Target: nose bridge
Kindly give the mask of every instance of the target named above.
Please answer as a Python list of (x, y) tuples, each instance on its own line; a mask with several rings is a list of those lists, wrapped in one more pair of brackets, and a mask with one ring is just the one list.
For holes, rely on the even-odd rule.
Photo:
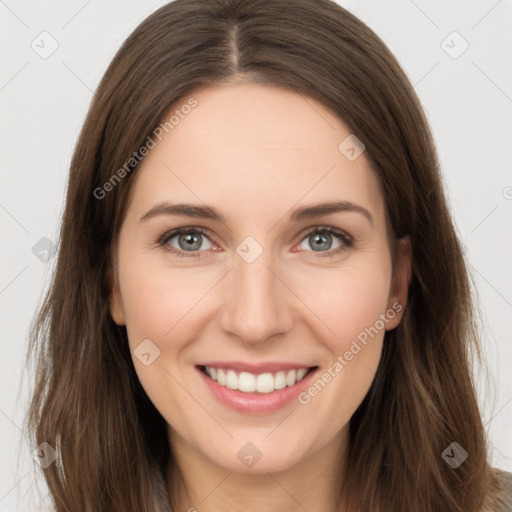
[(253, 238), (248, 236), (237, 248), (234, 260), (234, 267), (230, 274), (229, 289), (223, 302), (222, 327), (224, 331), (234, 334), (246, 343), (259, 343), (263, 342), (273, 335), (285, 332), (291, 327), (291, 316), (284, 286), (275, 275), (272, 253), (270, 249), (265, 249)]

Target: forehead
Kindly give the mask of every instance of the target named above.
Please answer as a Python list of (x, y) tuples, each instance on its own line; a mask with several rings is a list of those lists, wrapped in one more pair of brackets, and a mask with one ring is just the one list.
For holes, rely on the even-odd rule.
[[(311, 98), (283, 88), (256, 84), (236, 84), (200, 89), (178, 100), (163, 118), (163, 124), (175, 113), (174, 122), (179, 121), (161, 135), (161, 140), (154, 138), (156, 145), (138, 166), (131, 195), (133, 206), (140, 213), (160, 201), (201, 201), (216, 205), (227, 214), (263, 216), (263, 212), (283, 213), (296, 204), (342, 200), (355, 201), (372, 210), (377, 218), (383, 214), (383, 202), (376, 177), (364, 153), (354, 160), (349, 160), (340, 148), (340, 143), (353, 136), (345, 123), (324, 106)], [(197, 102), (193, 108), (182, 108), (191, 98)]]

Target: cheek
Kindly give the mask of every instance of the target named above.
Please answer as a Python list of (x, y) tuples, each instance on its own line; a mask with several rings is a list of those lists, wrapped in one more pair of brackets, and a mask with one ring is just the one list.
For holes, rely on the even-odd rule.
[[(362, 262), (357, 265), (346, 265), (323, 274), (312, 274), (302, 280), (297, 286), (304, 301), (327, 328), (317, 329), (318, 333), (322, 333), (323, 342), (330, 347), (330, 352), (338, 354), (345, 351), (352, 341), (362, 332), (376, 324), (381, 314), (385, 314), (387, 308), (391, 274), (391, 270), (387, 262), (382, 261)], [(379, 321), (378, 327), (382, 330), (382, 326)]]
[(171, 269), (149, 263), (143, 259), (136, 260), (126, 261), (123, 271), (122, 290), (126, 319), (127, 330), (130, 336), (130, 343), (135, 344), (137, 340), (146, 338), (153, 339), (159, 344), (172, 337), (172, 330), (179, 330), (181, 321), (189, 322), (194, 315), (195, 308), (211, 287), (213, 283), (212, 276), (201, 276), (199, 271), (194, 274), (190, 269)]
[(385, 329), (385, 318), (391, 321), (395, 313), (387, 315), (390, 272), (384, 267), (370, 267), (346, 268), (332, 275), (328, 284), (315, 292), (315, 312), (330, 329), (322, 329), (323, 335), (317, 339), (328, 351), (316, 380), (299, 398), (300, 403), (311, 407), (319, 417), (329, 418), (328, 427), (324, 430), (325, 435), (334, 435), (342, 425), (346, 424), (366, 395), (374, 378), (380, 359)]
[[(187, 376), (182, 374), (180, 363), (182, 350), (200, 334), (200, 325), (194, 321), (194, 315), (200, 312), (200, 302), (211, 286), (212, 277), (202, 276), (185, 269), (173, 269), (156, 264), (144, 255), (120, 261), (119, 266), (127, 332), (134, 365), (139, 381), (154, 405), (166, 419), (186, 416), (186, 408), (190, 406), (190, 398), (177, 382), (183, 382)], [(137, 347), (146, 339), (151, 340), (160, 350), (159, 356), (146, 366), (137, 359)]]

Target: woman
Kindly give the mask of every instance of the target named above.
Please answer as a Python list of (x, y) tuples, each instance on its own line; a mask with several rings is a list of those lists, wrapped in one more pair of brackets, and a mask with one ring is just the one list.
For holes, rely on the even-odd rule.
[(72, 159), (58, 260), (51, 288), (33, 328), (31, 348), (38, 374), (28, 421), (36, 445), (46, 442), (57, 451), (57, 460), (43, 471), (57, 510), (152, 511), (156, 510), (461, 511), (506, 511), (506, 477), (489, 466), (484, 431), (470, 371), (471, 357), (478, 347), (466, 267), (441, 184), (439, 166), (430, 131), (413, 88), (383, 42), (364, 24), (334, 2), (306, 0), (177, 0), (156, 11), (136, 29), (118, 52), (98, 88)]

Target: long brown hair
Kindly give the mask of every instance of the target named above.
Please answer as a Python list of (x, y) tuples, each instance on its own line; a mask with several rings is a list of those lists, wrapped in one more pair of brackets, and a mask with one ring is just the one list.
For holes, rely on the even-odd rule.
[[(337, 114), (366, 146), (366, 155), (380, 181), (392, 229), (393, 244), (408, 234), (412, 244), (412, 274), (407, 305), (401, 325), (385, 335), (381, 362), (371, 388), (351, 420), (344, 489), (351, 508), (368, 511), (472, 512), (495, 509), (499, 502), (499, 478), (489, 464), (485, 436), (472, 379), (472, 361), (479, 353), (474, 308), (467, 268), (444, 195), (438, 159), (429, 127), (417, 96), (395, 58), (372, 30), (342, 7), (328, 0), (177, 0), (162, 7), (140, 24), (118, 51), (96, 91), (72, 158), (53, 281), (31, 329), (28, 360), (35, 365), (36, 377), (27, 423), (35, 446), (47, 441), (59, 454), (56, 461), (43, 471), (57, 511), (160, 511), (165, 500), (164, 475), (171, 456), (165, 422), (140, 385), (129, 352), (126, 329), (113, 323), (108, 306), (113, 251), (138, 163), (130, 159), (146, 142), (171, 106), (200, 87), (244, 81), (284, 87), (317, 100)], [(441, 453), (455, 441), (468, 453), (468, 458), (455, 470), (443, 458)], [(104, 184), (123, 167), (122, 179), (105, 188)]]

